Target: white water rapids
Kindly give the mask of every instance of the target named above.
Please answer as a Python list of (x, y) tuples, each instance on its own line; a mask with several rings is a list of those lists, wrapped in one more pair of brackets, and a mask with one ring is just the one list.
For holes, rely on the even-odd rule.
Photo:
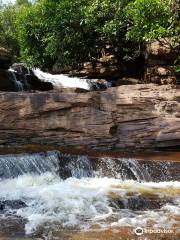
[(99, 82), (98, 79), (87, 79), (75, 77), (70, 77), (64, 74), (52, 74), (44, 72), (39, 69), (34, 69), (33, 71), (34, 73), (41, 81), (48, 82), (52, 83), (55, 88), (79, 88), (87, 90), (97, 89), (106, 88), (111, 86), (111, 83), (106, 81)]
[[(1, 171), (5, 170), (0, 181), (0, 220), (12, 219), (18, 217), (25, 220), (25, 233), (30, 235), (38, 233), (39, 229), (61, 230), (62, 229), (87, 230), (98, 228), (102, 229), (124, 227), (140, 227), (169, 228), (178, 226), (180, 214), (180, 181), (147, 182), (143, 180), (146, 176), (139, 173), (140, 167), (135, 161), (129, 160), (122, 160), (122, 163), (129, 167), (139, 179), (135, 180), (129, 179), (127, 173), (125, 174), (126, 178), (122, 177), (124, 169), (122, 164), (116, 169), (119, 173), (118, 177), (107, 177), (93, 170), (90, 160), (86, 157), (71, 157), (70, 155), (64, 156), (55, 151), (44, 154), (10, 155), (0, 156)], [(67, 173), (71, 172), (71, 176), (64, 180), (58, 175), (63, 171)], [(12, 207), (13, 200), (15, 202), (20, 201), (25, 204), (18, 207)], [(109, 172), (113, 166), (109, 159), (108, 166)], [(58, 168), (58, 162), (62, 160), (63, 166), (61, 163)], [(155, 207), (149, 207), (155, 203)], [(103, 165), (107, 161), (103, 160)], [(137, 166), (132, 169), (135, 164)]]
[(88, 90), (90, 89), (90, 87), (86, 79), (82, 79), (73, 77), (71, 78), (63, 74), (58, 74), (54, 75), (49, 73), (46, 73), (42, 71), (39, 69), (34, 69), (33, 71), (36, 76), (43, 81), (47, 82), (51, 82), (54, 86), (64, 87), (81, 88)]
[[(124, 226), (133, 227), (151, 224), (155, 227), (171, 227), (176, 223), (176, 219), (180, 214), (180, 208), (178, 195), (180, 194), (180, 182), (141, 183), (131, 180), (122, 181), (117, 179), (109, 178), (82, 178), (84, 179), (69, 178), (66, 180), (62, 180), (56, 175), (47, 172), (40, 175), (26, 174), (13, 179), (3, 180), (0, 185), (0, 199), (7, 200), (15, 200), (20, 199), (28, 206), (15, 210), (7, 209), (8, 214), (19, 216), (27, 220), (25, 227), (26, 234), (30, 234), (36, 231), (39, 226), (58, 226), (62, 228), (78, 228), (87, 229), (98, 223), (101, 227), (120, 227)], [(110, 200), (118, 198), (124, 200), (133, 196), (143, 196), (150, 195), (161, 199), (166, 198), (173, 197), (173, 204), (165, 204), (159, 211), (153, 210), (134, 212), (129, 209), (117, 209), (110, 204)]]

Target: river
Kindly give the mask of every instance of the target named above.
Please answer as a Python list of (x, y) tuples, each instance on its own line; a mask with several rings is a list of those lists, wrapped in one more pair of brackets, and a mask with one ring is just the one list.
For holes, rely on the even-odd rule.
[(180, 211), (180, 187), (179, 174), (180, 166), (178, 161), (165, 161), (166, 153), (163, 158), (154, 161), (150, 161), (149, 156), (140, 160), (134, 158), (110, 157), (99, 157), (95, 159), (85, 156), (73, 156), (55, 151), (44, 153), (0, 155), (0, 168), (4, 170), (0, 172), (0, 229), (1, 239), (44, 239), (85, 240), (106, 239), (110, 240), (129, 239), (131, 240), (136, 239), (180, 239), (179, 231)]

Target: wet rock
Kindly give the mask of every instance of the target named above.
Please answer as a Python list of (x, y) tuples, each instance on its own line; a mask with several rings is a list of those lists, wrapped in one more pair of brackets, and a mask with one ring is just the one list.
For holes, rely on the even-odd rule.
[(48, 91), (53, 90), (53, 86), (52, 83), (48, 82), (44, 82), (42, 81), (37, 77), (33, 74), (27, 74), (25, 75), (27, 83), (30, 85), (30, 89), (33, 90), (44, 91)]
[(11, 68), (14, 72), (16, 76), (17, 80), (20, 80), (18, 81), (22, 82), (23, 88), (23, 90), (28, 91), (26, 90), (49, 91), (53, 89), (53, 87), (52, 83), (48, 82), (44, 82), (40, 80), (37, 76), (35, 76), (32, 70), (27, 68), (27, 67), (25, 64), (21, 63), (16, 63), (12, 65)]
[(27, 220), (20, 218), (22, 217), (11, 216), (7, 216), (3, 218), (0, 218), (0, 232), (1, 240), (20, 240), (27, 239), (26, 237), (22, 237), (25, 236), (25, 225), (27, 222)]
[(3, 48), (0, 48), (0, 69), (8, 69), (10, 67), (11, 63), (11, 57), (9, 51)]
[(18, 91), (18, 85), (15, 78), (14, 79), (13, 73), (6, 70), (4, 70), (0, 69), (0, 91)]
[(5, 201), (0, 201), (0, 211), (3, 211), (7, 209), (7, 208), (14, 209), (18, 209), (23, 208), (28, 206), (22, 201), (20, 200), (3, 200)]
[(90, 86), (90, 89), (91, 91), (96, 90), (103, 90), (107, 89), (107, 88), (112, 86), (113, 83), (110, 81), (108, 81), (104, 79), (94, 79), (90, 80), (91, 79), (87, 80)]
[(14, 63), (11, 67), (11, 69), (15, 71), (16, 73), (21, 74), (23, 75), (31, 73), (30, 72), (30, 71), (26, 66), (25, 64), (21, 63)]
[(124, 200), (118, 199), (112, 200), (111, 203), (112, 206), (118, 209), (130, 209), (134, 211), (143, 211), (150, 210), (159, 209), (164, 205), (168, 203), (172, 203), (174, 201), (169, 199), (166, 199), (166, 200), (155, 198), (149, 198), (138, 196), (140, 197), (129, 197), (129, 198)]
[(11, 58), (10, 54), (7, 49), (1, 48), (0, 49), (0, 91), (18, 91), (18, 84), (17, 84), (13, 74), (7, 70), (10, 67), (11, 63)]

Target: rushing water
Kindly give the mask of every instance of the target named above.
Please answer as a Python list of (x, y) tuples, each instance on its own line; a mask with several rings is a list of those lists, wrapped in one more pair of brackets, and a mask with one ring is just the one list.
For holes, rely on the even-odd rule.
[(0, 156), (1, 179), (0, 186), (0, 221), (7, 222), (11, 220), (23, 219), (22, 224), (26, 235), (37, 235), (52, 231), (70, 231), (74, 230), (85, 231), (114, 229), (125, 228), (150, 227), (154, 229), (165, 228), (178, 228), (180, 217), (180, 181), (169, 181), (152, 182), (151, 178), (153, 178), (148, 170), (147, 166), (143, 166), (137, 161), (133, 159), (122, 159), (114, 160), (110, 158), (102, 158), (96, 162), (85, 156), (77, 156), (63, 155), (56, 151), (52, 152), (37, 154), (28, 154)]
[(39, 69), (34, 69), (33, 71), (36, 76), (40, 79), (45, 82), (51, 82), (56, 89), (56, 87), (71, 88), (79, 88), (87, 90), (95, 90), (107, 88), (111, 86), (112, 85), (110, 82), (104, 81), (101, 83), (96, 79), (86, 79), (74, 77), (70, 77), (64, 74), (52, 74), (44, 72)]
[(59, 166), (58, 157), (59, 153), (54, 151), (55, 152), (48, 152), (47, 154), (43, 153), (32, 154), (8, 155), (4, 156), (0, 156), (0, 177), (1, 179), (8, 178), (13, 178), (17, 177), (21, 175), (30, 174), (41, 174), (47, 172), (52, 172), (57, 174), (59, 170)]
[(24, 89), (23, 85), (21, 81), (17, 81), (19, 80), (16, 78), (16, 76), (15, 72), (11, 69), (9, 69), (8, 74), (10, 80), (14, 83), (16, 91), (23, 91)]

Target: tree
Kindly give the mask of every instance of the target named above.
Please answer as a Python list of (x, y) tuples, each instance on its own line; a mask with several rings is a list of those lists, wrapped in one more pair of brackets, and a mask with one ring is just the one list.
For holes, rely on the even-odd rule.
[(27, 5), (31, 5), (31, 2), (28, 0), (16, 0), (16, 3), (14, 3), (18, 6)]
[(16, 58), (19, 56), (19, 46), (17, 38), (16, 25), (15, 26), (16, 12), (16, 8), (15, 10), (14, 6), (6, 6), (0, 10), (0, 46), (4, 47), (11, 51), (13, 56)]
[[(36, 0), (33, 5), (27, 0), (17, 0), (15, 5), (6, 7), (2, 12), (2, 18), (0, 24), (3, 33), (5, 33), (3, 37), (8, 36), (13, 40), (9, 47), (14, 50), (17, 45), (20, 49), (21, 55), (21, 59), (32, 66), (51, 69), (55, 65), (61, 66), (66, 65), (78, 66), (87, 61), (93, 61), (100, 58), (107, 46), (110, 46), (109, 50), (113, 54), (121, 61), (130, 61), (137, 58), (142, 53), (141, 48), (142, 44), (150, 39), (175, 36), (178, 35), (178, 24), (174, 21), (170, 0), (89, 0)], [(9, 15), (5, 17), (7, 11), (12, 11), (14, 16)], [(3, 23), (10, 19), (8, 24)], [(4, 44), (8, 41), (6, 37)], [(6, 33), (6, 29), (11, 29), (7, 32)]]
[(0, 12), (0, 46), (6, 48), (11, 52), (15, 62), (16, 61), (17, 61), (20, 56), (20, 47), (18, 39), (17, 27), (16, 23), (17, 17), (20, 13), (22, 9), (27, 7), (30, 5), (29, 1), (25, 0), (17, 0), (15, 5), (11, 4), (5, 5), (1, 5)]
[(126, 35), (127, 39), (130, 39), (134, 41), (141, 42), (147, 41), (151, 39), (158, 39), (164, 37), (169, 36), (170, 32), (169, 31), (171, 24), (171, 16), (172, 18), (171, 8), (168, 0), (134, 0), (127, 8), (127, 16), (130, 20), (131, 22), (131, 26), (128, 30)]
[(171, 6), (173, 15), (172, 19), (172, 23), (171, 27), (172, 35), (176, 36), (176, 41), (179, 41), (180, 43), (180, 0), (172, 0), (171, 2)]
[(123, 55), (125, 34), (127, 27), (126, 16), (124, 10), (128, 3), (132, 2), (132, 0), (92, 0), (59, 0), (55, 1), (49, 0), (39, 0), (32, 6), (30, 10), (22, 12), (19, 18), (18, 24), (19, 28), (19, 40), (21, 44), (22, 54), (24, 59), (28, 57), (28, 62), (31, 64), (43, 67), (51, 66), (55, 64), (63, 65), (67, 64), (76, 65), (80, 64), (85, 61), (96, 59), (100, 56), (101, 50), (108, 45), (113, 46), (114, 54), (118, 54), (121, 58)]

